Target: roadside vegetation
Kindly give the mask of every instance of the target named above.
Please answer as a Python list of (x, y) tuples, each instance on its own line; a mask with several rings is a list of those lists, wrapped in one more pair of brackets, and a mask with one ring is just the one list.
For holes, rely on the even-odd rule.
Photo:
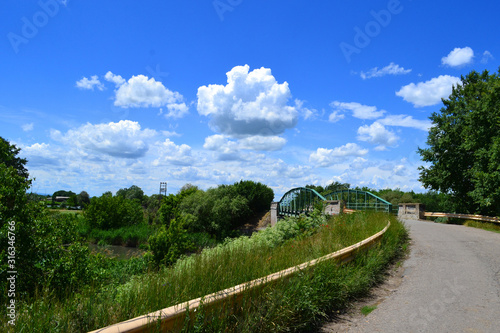
[(477, 228), (489, 231), (500, 233), (500, 224), (496, 223), (483, 222), (479, 221), (471, 220), (467, 220), (462, 224), (466, 226)]
[[(57, 297), (47, 290), (40, 293), (30, 302), (22, 305), (17, 325), (25, 331), (66, 332), (83, 332), (98, 328), (221, 290), (313, 259), (335, 251), (364, 239), (383, 229), (390, 219), (392, 224), (381, 244), (367, 253), (359, 256), (353, 263), (339, 267), (333, 262), (321, 264), (314, 268), (304, 270), (293, 277), (264, 288), (261, 293), (253, 294), (244, 301), (248, 306), (243, 313), (206, 313), (202, 311), (193, 318), (195, 325), (187, 331), (218, 331), (223, 327), (228, 331), (268, 332), (290, 330), (297, 331), (325, 319), (328, 313), (342, 309), (352, 300), (365, 294), (371, 286), (382, 279), (385, 265), (397, 256), (407, 237), (405, 228), (392, 216), (377, 213), (348, 215), (327, 219), (318, 212), (309, 217), (291, 218), (282, 221), (275, 227), (256, 233), (252, 236), (229, 239), (213, 248), (207, 248), (197, 255), (182, 258), (173, 265), (163, 267), (159, 270), (150, 270), (145, 273), (139, 267), (138, 272), (126, 281), (114, 281), (110, 276), (105, 284), (94, 285), (74, 295), (63, 297)], [(130, 272), (142, 264), (137, 260), (134, 266), (125, 268)], [(116, 267), (112, 267), (117, 272), (121, 271)]]

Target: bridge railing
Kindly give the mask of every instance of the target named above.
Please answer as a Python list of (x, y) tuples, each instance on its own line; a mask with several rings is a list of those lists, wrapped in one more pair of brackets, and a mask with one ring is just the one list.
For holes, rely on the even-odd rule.
[(496, 217), (491, 217), (479, 215), (465, 214), (444, 213), (438, 212), (425, 212), (424, 215), (426, 217), (441, 217), (456, 218), (474, 220), (489, 222), (496, 223), (500, 223), (500, 218)]

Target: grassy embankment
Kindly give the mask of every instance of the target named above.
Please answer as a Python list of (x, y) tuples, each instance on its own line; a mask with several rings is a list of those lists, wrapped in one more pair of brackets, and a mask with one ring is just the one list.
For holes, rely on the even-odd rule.
[(210, 315), (201, 310), (194, 317), (194, 326), (185, 329), (190, 332), (265, 332), (298, 331), (320, 322), (336, 311), (344, 309), (350, 301), (366, 294), (370, 287), (382, 279), (385, 267), (406, 248), (407, 232), (401, 223), (390, 215), (358, 213), (351, 216), (334, 217), (327, 221), (321, 218), (290, 220), (252, 236), (230, 240), (213, 248), (204, 250), (201, 254), (179, 260), (173, 267), (134, 276), (125, 283), (117, 286), (112, 284), (90, 288), (83, 292), (61, 300), (52, 297), (50, 291), (25, 304), (20, 304), (16, 327), (18, 331), (35, 332), (83, 332), (95, 329), (218, 291), (322, 256), (358, 242), (383, 229), (390, 219), (391, 226), (380, 244), (364, 254), (359, 255), (353, 262), (339, 267), (334, 262), (328, 261), (300, 272), (292, 277), (265, 287), (243, 300), (243, 311)]
[(478, 228), (489, 231), (500, 233), (500, 224), (494, 223), (484, 222), (472, 220), (466, 220), (463, 224), (463, 225), (470, 227)]
[(496, 232), (500, 233), (500, 224), (483, 221), (475, 220), (468, 220), (456, 218), (452, 218), (440, 217), (442, 218), (438, 218), (434, 219), (434, 222), (439, 223), (454, 224), (463, 225), (469, 227), (477, 228), (489, 231)]

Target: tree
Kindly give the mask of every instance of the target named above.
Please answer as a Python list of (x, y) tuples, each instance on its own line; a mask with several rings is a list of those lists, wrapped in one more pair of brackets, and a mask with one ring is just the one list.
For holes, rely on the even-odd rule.
[(67, 201), (67, 205), (70, 207), (76, 207), (78, 204), (78, 200), (76, 195), (74, 194), (72, 195), (71, 195)]
[(54, 192), (52, 196), (52, 202), (55, 202), (56, 197), (59, 196), (66, 197), (70, 197), (77, 194), (71, 191), (60, 190), (55, 192)]
[(136, 185), (132, 185), (131, 187), (118, 190), (116, 194), (116, 196), (121, 196), (126, 199), (130, 200), (134, 200), (134, 199), (139, 201), (139, 203), (142, 203), (144, 197), (144, 193), (142, 189)]
[[(25, 160), (20, 159), (15, 162), (18, 149), (13, 149), (9, 143), (2, 139), (0, 145), (0, 191), (0, 290), (7, 290), (7, 276), (11, 275), (8, 271), (16, 270), (19, 274), (16, 283), (16, 297), (23, 298), (33, 296), (37, 288), (49, 286), (57, 292), (65, 292), (76, 287), (80, 282), (87, 281), (92, 277), (88, 267), (84, 263), (89, 254), (88, 247), (82, 245), (77, 242), (76, 217), (65, 215), (58, 217), (51, 216), (40, 202), (28, 200), (27, 192), (32, 181), (26, 178), (27, 172), (24, 165)], [(7, 293), (1, 293), (0, 302), (5, 305)], [(64, 245), (72, 243), (69, 247)]]
[(172, 219), (169, 226), (163, 225), (160, 228), (154, 235), (150, 236), (148, 243), (153, 256), (153, 261), (157, 266), (174, 264), (180, 256), (193, 249), (193, 245), (189, 239), (187, 231), (184, 227), (184, 219), (182, 218)]
[(138, 224), (143, 222), (143, 213), (141, 205), (137, 201), (126, 199), (121, 196), (117, 196), (113, 197), (105, 192), (101, 197), (92, 197), (90, 204), (85, 208), (84, 215), (92, 228), (105, 229), (111, 229)]
[(28, 170), (26, 169), (25, 165), (27, 162), (27, 160), (22, 158), (17, 157), (21, 149), (16, 147), (16, 145), (11, 144), (6, 140), (0, 136), (0, 163), (4, 164), (7, 167), (12, 167), (16, 170), (17, 174), (28, 180), (29, 176)]
[(317, 192), (322, 195), (324, 195), (337, 191), (346, 190), (350, 188), (350, 184), (346, 183), (341, 183), (337, 181), (335, 181), (324, 187), (323, 186), (315, 185), (307, 185), (304, 187), (315, 190)]
[(77, 197), (77, 201), (78, 205), (82, 207), (86, 207), (90, 202), (90, 198), (89, 194), (85, 191), (83, 191), (78, 194)]
[(426, 188), (449, 194), (453, 197), (455, 204), (455, 210), (465, 213), (479, 213), (487, 215), (500, 215), (500, 68), (499, 72), (491, 75), (486, 71), (479, 73), (473, 71), (465, 77), (461, 76), (461, 82), (453, 88), (452, 93), (448, 99), (443, 100), (444, 107), (439, 112), (434, 112), (430, 118), (434, 126), (429, 131), (427, 142), (428, 148), (417, 150), (423, 161), (428, 162), (429, 166), (420, 167), (420, 180)]

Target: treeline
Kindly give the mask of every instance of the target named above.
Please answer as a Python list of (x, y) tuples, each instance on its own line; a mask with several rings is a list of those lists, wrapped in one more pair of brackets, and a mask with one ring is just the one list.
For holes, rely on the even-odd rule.
[[(83, 211), (84, 225), (81, 234), (88, 239), (131, 245), (147, 242), (155, 266), (173, 264), (182, 254), (197, 251), (204, 247), (224, 240), (225, 238), (239, 236), (238, 229), (251, 219), (268, 210), (274, 197), (274, 191), (262, 183), (251, 181), (241, 181), (231, 185), (222, 185), (204, 191), (190, 184), (183, 186), (178, 193), (162, 197), (158, 195), (146, 196), (138, 186), (134, 185), (129, 188), (120, 189), (114, 196), (109, 191), (98, 197), (93, 197)], [(146, 235), (148, 229), (150, 236), (147, 240), (136, 234)]]

